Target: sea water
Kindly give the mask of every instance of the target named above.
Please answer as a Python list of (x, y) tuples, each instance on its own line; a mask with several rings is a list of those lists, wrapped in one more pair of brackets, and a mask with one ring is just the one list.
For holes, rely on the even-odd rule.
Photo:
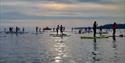
[[(73, 32), (67, 31), (69, 32), (63, 32), (71, 36), (67, 37), (53, 37), (48, 34), (54, 33), (56, 33), (51, 31), (47, 32), (43, 32), (42, 34), (36, 34), (35, 31), (35, 27), (38, 26), (42, 28), (47, 26), (56, 27), (56, 25), (61, 24), (62, 24), (67, 27), (66, 28), (66, 30), (68, 26), (70, 31), (71, 29), (71, 27), (84, 26), (92, 26), (93, 21), (96, 20), (98, 21), (98, 25), (100, 25), (112, 23), (115, 21), (111, 20), (107, 20), (93, 19), (78, 20), (80, 19), (74, 19), (70, 20), (51, 20), (47, 21), (24, 22), (21, 21), (17, 22), (12, 21), (14, 22), (1, 21), (0, 24), (0, 31), (4, 31), (4, 28), (7, 28), (11, 26), (14, 27), (16, 26), (21, 27), (25, 27), (25, 31), (29, 33), (23, 34), (6, 34), (3, 32), (0, 33), (0, 63), (123, 63), (125, 62), (124, 58), (125, 60), (125, 37), (116, 37), (115, 40), (111, 37), (110, 38), (98, 39), (82, 39), (79, 37), (84, 36), (92, 36), (93, 34), (94, 33), (77, 34)], [(125, 36), (125, 31), (123, 30), (117, 30), (117, 35), (122, 34), (124, 34)], [(118, 21), (119, 23), (123, 23), (125, 21)], [(110, 33), (106, 35), (111, 35), (112, 33), (113, 32), (108, 32)]]
[[(17, 34), (10, 34), (0, 33), (0, 63), (123, 63), (125, 62), (124, 58), (125, 60), (125, 38), (116, 37), (116, 41), (113, 40), (112, 37), (108, 38), (100, 39), (82, 39), (79, 37), (88, 35), (87, 33), (85, 34), (75, 34), (71, 32), (64, 32), (67, 34), (72, 35), (68, 37), (53, 37), (48, 34), (54, 33), (56, 32), (45, 32), (42, 34), (36, 34), (32, 33), (22, 34), (15, 35)], [(90, 37), (91, 35), (93, 33), (90, 33)], [(97, 59), (94, 59), (95, 58)]]

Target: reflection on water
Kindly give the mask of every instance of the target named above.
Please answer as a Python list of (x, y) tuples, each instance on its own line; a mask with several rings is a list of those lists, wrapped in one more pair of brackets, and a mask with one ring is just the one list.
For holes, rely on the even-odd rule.
[(69, 37), (54, 37), (54, 43), (55, 41), (54, 46), (55, 54), (54, 61), (55, 59), (54, 63), (78, 63), (74, 60), (73, 59), (72, 54), (68, 45), (66, 42), (67, 41)]
[(111, 37), (113, 38), (113, 40), (112, 44), (114, 45), (112, 47), (114, 50), (113, 49), (114, 53), (113, 59), (114, 63), (118, 63), (119, 58), (118, 55), (118, 50), (117, 46), (116, 42), (117, 44), (116, 37), (116, 36)]
[(94, 42), (93, 46), (94, 44), (93, 50), (94, 48), (94, 52), (92, 52), (93, 56), (93, 63), (95, 63), (97, 58), (97, 52), (96, 54), (97, 49), (96, 38), (94, 38)]
[(90, 52), (90, 57), (88, 58), (88, 62), (85, 63), (97, 63), (102, 60), (101, 57), (102, 52), (101, 54), (99, 48), (97, 45), (97, 43), (98, 43), (96, 38), (94, 38), (93, 40), (92, 47), (93, 45), (92, 50), (91, 52), (90, 50), (91, 54)]
[(55, 63), (60, 63), (64, 62), (64, 58), (67, 58), (69, 53), (68, 54), (68, 49), (65, 43), (66, 42), (64, 42), (62, 37), (57, 37), (55, 38), (55, 42), (56, 42), (54, 46), (56, 54), (55, 59)]
[(97, 48), (97, 46), (96, 37), (95, 39), (94, 37), (94, 48), (93, 46), (94, 50), (95, 52)]
[(113, 36), (112, 38), (115, 43), (116, 40), (116, 36)]
[(66, 46), (61, 39), (56, 39), (54, 40), (58, 43), (55, 44), (55, 51), (57, 52), (57, 56), (55, 57), (55, 61), (56, 63), (60, 63), (61, 62), (64, 55), (66, 55), (65, 51), (66, 53), (65, 48)]
[(95, 37), (93, 40), (93, 49), (92, 56), (93, 54), (92, 59), (93, 59), (92, 63), (97, 63), (95, 62), (100, 61), (99, 54), (99, 50), (97, 50), (97, 39)]

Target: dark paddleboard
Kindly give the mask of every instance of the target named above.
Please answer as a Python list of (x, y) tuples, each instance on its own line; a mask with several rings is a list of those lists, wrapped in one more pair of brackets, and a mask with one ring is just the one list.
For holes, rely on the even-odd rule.
[(107, 36), (103, 36), (97, 37), (85, 36), (81, 36), (81, 39), (95, 39), (95, 38), (99, 39), (110, 38)]
[(72, 35), (62, 34), (50, 34), (50, 36), (55, 37), (68, 37)]
[(29, 32), (27, 32), (4, 32), (7, 34), (25, 34)]
[(125, 35), (121, 34), (119, 35), (111, 36), (113, 35), (107, 36), (110, 37), (125, 37)]
[(125, 37), (124, 35), (114, 36), (110, 35), (110, 36), (103, 35), (99, 37), (97, 37), (85, 36), (81, 36), (81, 39), (95, 39), (93, 38), (102, 39), (112, 37)]

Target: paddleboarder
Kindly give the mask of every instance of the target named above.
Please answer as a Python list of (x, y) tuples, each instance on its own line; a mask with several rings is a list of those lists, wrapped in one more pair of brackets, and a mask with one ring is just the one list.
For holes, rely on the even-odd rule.
[(40, 27), (36, 27), (36, 33), (38, 33), (38, 28)]
[(93, 26), (93, 32), (94, 32), (93, 36), (96, 37), (96, 33), (97, 25), (98, 25), (96, 21), (94, 21)]
[(101, 37), (102, 35), (102, 26), (99, 27), (100, 32), (99, 33)]
[(59, 26), (58, 24), (56, 29), (57, 35), (59, 31)]
[(12, 33), (13, 31), (13, 27), (9, 27), (9, 32)]
[(82, 29), (81, 28), (78, 32), (80, 35), (82, 33)]
[(62, 28), (64, 28), (61, 24), (60, 29), (61, 34), (63, 34), (64, 29)]
[(91, 31), (91, 27), (88, 27), (88, 33), (92, 32)]
[(115, 21), (113, 25), (112, 24), (113, 36), (115, 36), (117, 27), (117, 25)]
[(73, 28), (71, 28), (71, 32), (73, 32)]
[(25, 31), (24, 26), (22, 29), (23, 34)]
[(16, 32), (17, 34), (20, 30), (20, 28), (18, 27), (16, 27)]

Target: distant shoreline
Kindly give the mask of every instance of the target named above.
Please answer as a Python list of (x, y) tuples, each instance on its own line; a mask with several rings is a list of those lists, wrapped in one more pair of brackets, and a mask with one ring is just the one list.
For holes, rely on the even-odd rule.
[[(112, 29), (112, 24), (104, 24), (106, 25), (98, 26), (97, 28), (98, 30), (101, 26), (102, 29)], [(125, 29), (125, 24), (118, 24), (117, 23), (118, 27), (117, 29)], [(76, 27), (73, 29), (80, 29), (91, 28), (92, 29), (94, 27)]]

